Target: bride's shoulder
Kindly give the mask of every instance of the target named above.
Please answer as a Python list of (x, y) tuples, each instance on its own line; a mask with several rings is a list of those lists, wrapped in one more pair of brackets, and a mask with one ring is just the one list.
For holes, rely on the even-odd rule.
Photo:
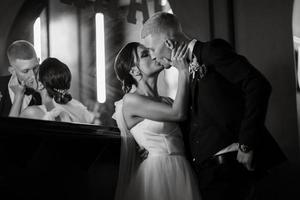
[(139, 103), (144, 101), (146, 97), (143, 96), (139, 94), (135, 93), (128, 93), (124, 95), (123, 99), (123, 103), (126, 104), (134, 104)]
[(43, 118), (44, 114), (45, 116), (45, 111), (40, 107), (42, 106), (30, 106), (28, 107), (21, 112), (20, 117), (28, 118), (39, 119)]

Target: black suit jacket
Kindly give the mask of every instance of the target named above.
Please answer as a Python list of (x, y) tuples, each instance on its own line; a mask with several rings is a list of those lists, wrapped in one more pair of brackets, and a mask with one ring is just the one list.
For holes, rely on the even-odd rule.
[(236, 142), (247, 145), (254, 149), (256, 166), (259, 168), (267, 169), (276, 164), (281, 162), (286, 159), (283, 153), (275, 141), (264, 126), (269, 97), (271, 93), (271, 85), (263, 75), (249, 63), (245, 57), (238, 55), (226, 41), (221, 39), (216, 39), (205, 43), (197, 41), (194, 48), (193, 53), (197, 58), (199, 63), (206, 66), (207, 72), (203, 78), (199, 78), (199, 70), (196, 74), (196, 78), (191, 78), (190, 89), (190, 105), (189, 118), (185, 124), (185, 127), (188, 131), (186, 141), (190, 151), (189, 157), (196, 163), (200, 163), (206, 159), (232, 143)]
[[(9, 93), (8, 86), (9, 81), (11, 77), (11, 75), (7, 76), (4, 76), (0, 77), (0, 94), (1, 92), (0, 99), (0, 116), (7, 117), (9, 114), (12, 104)], [(29, 104), (29, 106), (32, 105), (40, 105), (41, 103), (41, 98), (39, 94), (40, 93), (38, 93), (32, 89), (26, 89), (25, 94), (28, 95), (32, 95), (32, 98)]]

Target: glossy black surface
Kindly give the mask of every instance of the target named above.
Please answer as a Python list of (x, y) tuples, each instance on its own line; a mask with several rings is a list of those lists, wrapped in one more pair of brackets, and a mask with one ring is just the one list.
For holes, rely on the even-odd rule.
[[(51, 134), (56, 134), (63, 135), (61, 134), (72, 136), (80, 135), (89, 136), (95, 136), (106, 137), (108, 136), (112, 138), (119, 137), (119, 132), (118, 128), (114, 127), (107, 127), (103, 126), (86, 124), (60, 122), (41, 120), (28, 119), (22, 118), (4, 117), (0, 117), (1, 131), (1, 135), (6, 134), (4, 133), (12, 132), (20, 134), (38, 134), (38, 135), (50, 133)], [(9, 131), (2, 132), (4, 129)], [(21, 130), (24, 132), (19, 132)]]
[(14, 118), (0, 118), (0, 126), (1, 130), (0, 137), (0, 199), (88, 199), (112, 199), (114, 193), (118, 169), (120, 138), (118, 129), (113, 127), (106, 127), (83, 124), (77, 124), (37, 120)]

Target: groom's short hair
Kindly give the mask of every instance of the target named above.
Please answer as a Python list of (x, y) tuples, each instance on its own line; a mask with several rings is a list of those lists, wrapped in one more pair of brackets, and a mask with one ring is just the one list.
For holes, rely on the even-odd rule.
[(176, 16), (172, 14), (165, 12), (158, 12), (153, 15), (144, 23), (141, 33), (141, 38), (143, 39), (149, 35), (159, 33), (165, 33), (169, 31), (179, 32), (183, 31), (181, 30), (181, 26)]
[(34, 58), (37, 56), (33, 45), (29, 42), (25, 40), (16, 40), (18, 41), (14, 41), (8, 48), (7, 51), (7, 55), (10, 62), (13, 61), (17, 60), (15, 59), (29, 60)]

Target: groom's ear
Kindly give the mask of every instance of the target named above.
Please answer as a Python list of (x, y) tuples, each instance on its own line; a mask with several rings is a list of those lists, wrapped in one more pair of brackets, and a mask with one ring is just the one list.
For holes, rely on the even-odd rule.
[(11, 66), (9, 66), (8, 69), (9, 73), (12, 74), (15, 72), (15, 68)]

